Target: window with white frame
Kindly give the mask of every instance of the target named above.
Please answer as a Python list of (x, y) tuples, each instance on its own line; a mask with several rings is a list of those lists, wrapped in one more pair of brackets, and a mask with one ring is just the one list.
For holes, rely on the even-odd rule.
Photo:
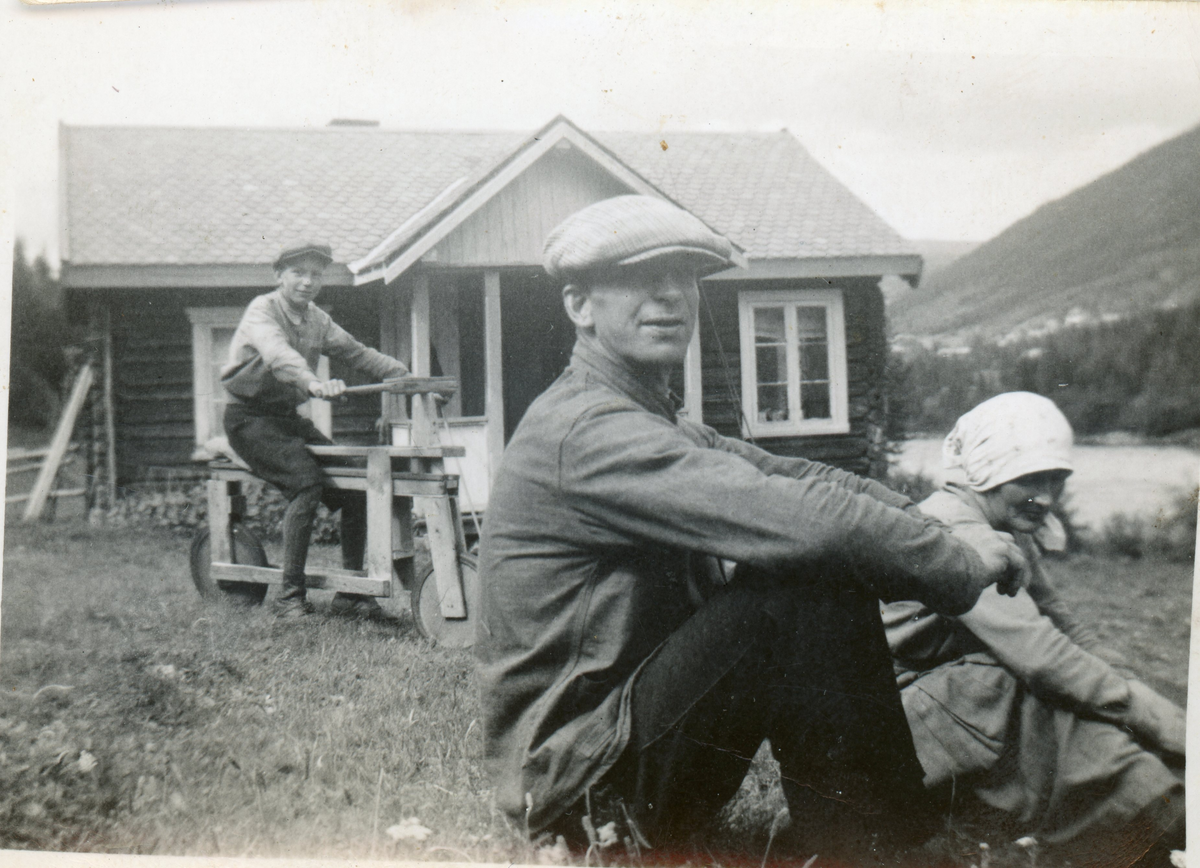
[(841, 290), (796, 290), (792, 291), (746, 291), (739, 294), (739, 319), (741, 354), (742, 408), (750, 436), (762, 437), (842, 433), (849, 431), (847, 374), (843, 298)]
[[(220, 381), (221, 370), (227, 363), (233, 335), (244, 311), (244, 307), (187, 308), (187, 314), (192, 326), (193, 390), (195, 437), (198, 454), (211, 438), (224, 436), (223, 418), (228, 396)], [(300, 413), (311, 418), (315, 426), (327, 436), (331, 436), (332, 424), (331, 405), (326, 401), (311, 400), (300, 407)], [(322, 355), (316, 374), (324, 380), (329, 376), (328, 359)]]

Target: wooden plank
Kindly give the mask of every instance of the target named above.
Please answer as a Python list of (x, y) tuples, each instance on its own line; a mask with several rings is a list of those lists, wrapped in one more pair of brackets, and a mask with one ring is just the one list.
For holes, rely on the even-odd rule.
[(359, 394), (388, 393), (402, 395), (412, 395), (434, 393), (449, 396), (458, 392), (458, 380), (454, 377), (429, 377), (408, 376), (376, 383), (348, 387), (343, 394), (350, 395)]
[(411, 480), (397, 479), (393, 484), (393, 495), (400, 497), (438, 497), (457, 494), (457, 478), (452, 478), (453, 485), (448, 482), (428, 482), (417, 479)]
[(431, 497), (421, 501), (424, 507), (428, 540), (443, 618), (465, 618), (466, 614), (457, 557), (457, 543), (458, 532), (453, 525), (453, 511), (448, 497)]
[(36, 520), (42, 513), (58, 472), (62, 459), (68, 448), (78, 413), (83, 406), (94, 379), (94, 373), (91, 363), (87, 361), (81, 369), (77, 377), (69, 399), (57, 426), (45, 463), (31, 491), (23, 518), (26, 522)]
[(208, 520), (210, 535), (210, 544), (211, 560), (215, 562), (230, 562), (233, 556), (233, 548), (230, 533), (230, 501), (229, 497), (231, 493), (240, 493), (240, 482), (213, 477), (207, 484), (208, 502)]
[(461, 457), (465, 455), (465, 447), (452, 445), (427, 447), (411, 446), (362, 446), (340, 445), (312, 445), (307, 448), (316, 457), (365, 457), (373, 451), (385, 452), (391, 458), (419, 458), (424, 459), (448, 457)]
[(389, 480), (391, 475), (390, 460), (381, 450), (368, 455), (366, 468), (367, 548), (365, 555), (365, 567), (370, 578), (390, 580), (392, 573), (392, 555), (393, 547), (391, 518), (392, 492)]
[[(412, 359), (411, 372), (414, 377), (431, 377), (430, 292), (430, 278), (427, 272), (419, 272), (414, 277), (411, 307), (411, 342)], [(432, 441), (432, 420), (424, 401), (414, 395), (412, 402), (412, 442), (419, 446), (429, 446)]]
[(505, 444), (502, 351), (500, 273), (494, 269), (484, 272), (485, 382), (485, 415), (487, 419), (487, 464), (493, 485), (497, 468)]
[[(439, 496), (446, 493), (447, 487), (445, 483), (441, 481), (407, 480), (393, 481), (393, 496)], [(342, 490), (368, 491), (368, 481), (365, 474), (361, 477), (349, 477), (343, 476), (326, 478), (325, 486)]]
[[(362, 571), (330, 569), (320, 573), (310, 572), (306, 574), (306, 588), (389, 598), (392, 594), (391, 581), (370, 578)], [(221, 562), (214, 562), (211, 566), (211, 576), (216, 581), (233, 581), (263, 584), (277, 584), (282, 582), (282, 570), (278, 568), (259, 567)]]
[[(63, 497), (82, 496), (87, 493), (87, 489), (83, 487), (78, 488), (64, 489), (59, 489), (51, 492), (50, 498), (55, 499)], [(27, 501), (30, 495), (26, 493), (17, 495), (6, 496), (5, 503), (17, 503)]]
[[(94, 400), (92, 400), (88, 409), (90, 428), (88, 439), (87, 463), (86, 472), (91, 488), (87, 500), (88, 509), (101, 505), (101, 492), (97, 483), (102, 475), (104, 452), (103, 417)], [(87, 299), (89, 339), (94, 339), (100, 324), (100, 306), (102, 302), (111, 305), (116, 304), (111, 298), (101, 297)]]
[[(449, 476), (415, 474), (410, 477), (393, 479), (393, 495), (397, 497), (439, 497), (457, 494), (457, 477)], [(326, 478), (325, 483), (326, 487), (350, 491), (368, 491), (368, 482), (365, 469), (358, 468), (361, 475), (354, 476), (348, 475), (331, 476)], [(240, 480), (247, 481), (257, 478), (246, 471), (230, 469), (212, 472), (213, 479), (223, 480)]]
[(449, 501), (452, 525), (455, 531), (457, 551), (462, 552), (468, 551), (465, 529), (457, 497), (451, 497)]
[[(396, 352), (394, 356), (407, 364), (412, 371), (412, 363), (411, 292), (401, 292), (399, 284), (395, 284), (389, 291), (394, 295), (396, 316), (395, 325)], [(404, 400), (396, 399), (394, 409), (394, 415), (390, 418), (391, 424), (406, 422), (409, 418), (407, 404)]]
[(15, 464), (10, 460), (6, 465), (6, 475), (11, 475), (40, 470), (44, 462), (42, 461), (34, 461), (22, 464)]
[[(87, 289), (96, 288), (102, 289), (115, 286), (138, 289), (152, 288), (170, 290), (181, 288), (195, 288), (207, 292), (221, 288), (257, 288), (266, 290), (275, 285), (274, 272), (270, 264), (172, 264), (130, 265), (124, 264), (72, 265), (67, 261), (62, 270), (61, 280), (64, 287)], [(334, 263), (324, 272), (323, 283), (326, 288), (352, 285), (353, 277), (344, 264)]]
[[(379, 342), (380, 351), (395, 358), (400, 358), (400, 353), (397, 336), (399, 325), (397, 301), (397, 292), (392, 287), (384, 287), (378, 292)], [(381, 399), (381, 415), (389, 424), (396, 419), (396, 403), (403, 403), (402, 399), (384, 392)]]
[(115, 507), (117, 484), (116, 430), (113, 373), (114, 369), (111, 303), (103, 306), (103, 395), (106, 471), (107, 477), (105, 481), (106, 505), (110, 508)]
[[(8, 461), (42, 458), (46, 457), (50, 451), (50, 447), (27, 449), (19, 447), (14, 447), (7, 450), (6, 454)], [(67, 453), (73, 453), (79, 451), (80, 447), (78, 443), (73, 442), (68, 446)]]
[[(458, 488), (458, 477), (450, 474), (391, 471), (391, 479), (399, 485), (411, 485), (420, 486), (420, 493), (444, 494)], [(368, 467), (325, 467), (328, 482), (361, 480), (370, 478)]]
[(399, 497), (393, 500), (391, 518), (392, 522), (391, 535), (393, 547), (393, 567), (395, 578), (402, 588), (412, 588), (415, 580), (415, 548), (413, 538), (412, 499), (407, 497)]

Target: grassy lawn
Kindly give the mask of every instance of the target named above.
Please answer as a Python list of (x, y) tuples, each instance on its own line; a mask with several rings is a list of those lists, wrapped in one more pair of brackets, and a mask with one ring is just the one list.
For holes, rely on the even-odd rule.
[[(80, 521), (6, 529), (0, 656), (0, 847), (155, 854), (405, 858), (529, 863), (537, 856), (494, 808), (482, 763), (478, 701), (470, 652), (440, 650), (426, 645), (407, 616), (391, 622), (363, 622), (320, 614), (302, 623), (277, 623), (266, 610), (241, 610), (200, 600), (187, 576), (187, 540), (163, 531), (94, 529)], [(1083, 558), (1052, 565), (1085, 615), (1160, 688), (1179, 701), (1185, 697), (1191, 566), (1139, 562), (1113, 563)], [(783, 801), (767, 762), (759, 762), (731, 814), (731, 823), (763, 833)], [(978, 861), (982, 830), (952, 824), (943, 842), (963, 868)], [(414, 817), (431, 832), (425, 840), (391, 837), (386, 830)], [(991, 865), (1029, 865), (1028, 857), (995, 840)]]
[(515, 838), (492, 811), (480, 763), (481, 740), (470, 653), (434, 650), (420, 639), (411, 620), (377, 623), (321, 616), (301, 624), (277, 624), (266, 609), (244, 611), (200, 600), (187, 573), (187, 541), (163, 532), (94, 530), (82, 524), (7, 528), (4, 570), (0, 707), (0, 847), (201, 855), (396, 857), (415, 855), (416, 843), (393, 843), (384, 830), (414, 815), (433, 832), (420, 855), (463, 859), (439, 846), (467, 848), (474, 859), (507, 861)]

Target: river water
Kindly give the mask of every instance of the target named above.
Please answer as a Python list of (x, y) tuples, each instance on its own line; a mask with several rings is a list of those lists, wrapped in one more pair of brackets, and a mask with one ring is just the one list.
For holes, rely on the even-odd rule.
[[(1195, 488), (1200, 480), (1200, 451), (1180, 446), (1138, 445), (1076, 445), (1072, 454), (1076, 469), (1066, 484), (1066, 497), (1077, 524), (1097, 529), (1113, 514), (1123, 513), (1151, 518), (1161, 510), (1170, 508), (1180, 494)], [(942, 468), (940, 439), (917, 439), (904, 442), (894, 464), (904, 472), (925, 474), (939, 484), (946, 480), (947, 472)]]

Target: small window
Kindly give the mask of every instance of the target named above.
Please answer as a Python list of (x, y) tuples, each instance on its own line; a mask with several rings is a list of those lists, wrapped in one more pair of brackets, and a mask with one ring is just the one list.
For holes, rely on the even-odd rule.
[(843, 300), (840, 290), (799, 290), (795, 291), (748, 291), (739, 295), (742, 383), (742, 410), (751, 436), (762, 437), (838, 433), (849, 431)]
[[(213, 437), (224, 437), (223, 418), (229, 395), (220, 383), (221, 371), (227, 363), (233, 335), (244, 311), (244, 307), (187, 308), (187, 314), (192, 326), (193, 388), (196, 458), (208, 457), (201, 452), (205, 444)], [(299, 408), (301, 415), (311, 418), (315, 426), (328, 437), (332, 429), (331, 406), (327, 401), (310, 400)], [(322, 355), (316, 374), (326, 380), (329, 375), (329, 360)]]

